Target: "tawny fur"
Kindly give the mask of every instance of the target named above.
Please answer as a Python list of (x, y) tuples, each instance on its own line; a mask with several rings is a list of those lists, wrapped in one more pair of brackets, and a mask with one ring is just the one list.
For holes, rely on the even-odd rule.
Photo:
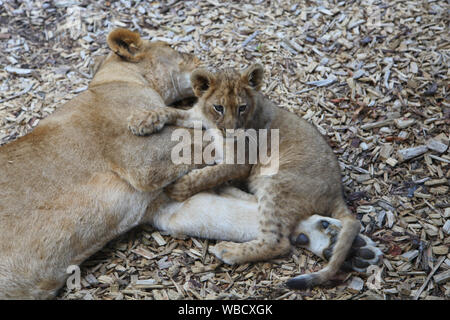
[[(290, 287), (305, 288), (320, 284), (330, 279), (339, 269), (347, 256), (352, 244), (360, 229), (360, 224), (351, 214), (345, 203), (342, 190), (340, 169), (335, 155), (316, 128), (294, 114), (276, 107), (257, 90), (261, 87), (262, 75), (262, 66), (253, 65), (241, 73), (231, 69), (224, 70), (213, 73), (203, 69), (194, 71), (191, 77), (194, 92), (199, 98), (198, 103), (189, 111), (174, 110), (169, 108), (150, 112), (146, 117), (149, 121), (140, 125), (148, 127), (147, 134), (158, 130), (151, 121), (152, 113), (159, 112), (158, 128), (162, 128), (165, 122), (190, 127), (192, 120), (201, 120), (206, 129), (219, 129), (226, 135), (225, 129), (251, 128), (258, 129), (279, 129), (279, 171), (272, 175), (263, 175), (260, 164), (254, 165), (248, 179), (248, 187), (258, 200), (260, 218), (258, 239), (243, 243), (221, 242), (211, 250), (223, 261), (230, 264), (270, 259), (286, 253), (290, 250), (290, 238), (299, 222), (315, 214), (330, 216), (341, 220), (343, 226), (330, 261), (324, 269), (316, 273), (296, 278), (289, 282)], [(247, 170), (239, 170), (240, 176), (236, 172), (238, 165), (221, 164), (192, 172), (183, 177), (170, 187), (171, 196), (178, 200), (182, 200), (201, 190), (223, 183), (228, 175), (229, 179), (246, 178)], [(223, 106), (224, 112), (217, 111), (217, 105)], [(239, 112), (241, 105), (247, 105), (244, 112)], [(167, 118), (161, 115), (165, 113), (170, 114)]]
[(120, 56), (112, 53), (102, 60), (88, 90), (58, 109), (55, 113), (43, 120), (33, 132), (0, 148), (0, 276), (0, 298), (46, 298), (54, 296), (67, 277), (66, 270), (69, 265), (77, 265), (118, 235), (147, 220), (158, 209), (158, 205), (169, 201), (162, 191), (165, 186), (196, 166), (174, 165), (170, 160), (170, 151), (176, 143), (171, 141), (172, 128), (167, 128), (161, 134), (146, 138), (137, 137), (128, 131), (126, 118), (132, 111), (162, 107), (176, 99), (193, 95), (189, 80), (190, 73), (199, 62), (196, 58), (177, 52), (164, 43), (152, 43), (140, 39), (139, 34), (119, 28), (110, 34), (108, 42), (114, 51), (120, 50)]
[[(257, 204), (252, 196), (237, 190), (221, 195), (208, 192), (199, 193), (183, 202), (173, 201), (163, 192), (163, 188), (196, 166), (192, 165), (174, 165), (171, 161), (171, 152), (176, 143), (170, 138), (174, 128), (166, 128), (159, 134), (144, 138), (132, 135), (127, 129), (128, 114), (146, 115), (146, 110), (157, 110), (177, 100), (194, 96), (188, 76), (198, 63), (196, 58), (177, 52), (164, 43), (150, 43), (141, 39), (136, 33), (121, 28), (110, 33), (108, 41), (113, 51), (121, 50), (118, 55), (114, 53), (98, 58), (94, 66), (95, 75), (88, 90), (60, 108), (53, 114), (41, 122), (33, 132), (0, 148), (0, 273), (0, 299), (35, 299), (52, 298), (64, 284), (69, 266), (78, 265), (112, 239), (141, 223), (150, 223), (160, 229), (175, 235), (181, 234), (232, 241), (249, 241), (258, 237), (258, 217)], [(311, 242), (317, 244), (312, 250), (318, 256), (332, 241), (315, 241), (315, 235), (310, 235)], [(297, 232), (308, 233), (299, 224)], [(307, 225), (317, 223), (309, 218)], [(319, 234), (327, 239), (327, 235), (316, 230)]]

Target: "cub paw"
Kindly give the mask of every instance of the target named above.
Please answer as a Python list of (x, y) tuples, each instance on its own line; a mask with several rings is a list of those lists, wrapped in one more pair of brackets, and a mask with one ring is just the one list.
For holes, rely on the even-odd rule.
[[(291, 237), (291, 243), (304, 248), (310, 251), (316, 255), (328, 261), (330, 259), (340, 231), (342, 227), (339, 220), (318, 215), (314, 215), (307, 219), (300, 222), (296, 230)], [(351, 249), (342, 267), (346, 271), (366, 272), (367, 268), (371, 265), (378, 264), (382, 258), (382, 252), (370, 238), (360, 233), (354, 240)]]
[(183, 202), (196, 193), (197, 192), (194, 192), (191, 186), (190, 179), (189, 177), (185, 176), (184, 176), (165, 188), (165, 191), (168, 196), (172, 199), (179, 202)]
[[(382, 260), (383, 253), (370, 238), (360, 233), (355, 239), (352, 245), (351, 250), (347, 258), (342, 267), (343, 270), (349, 271), (351, 270), (363, 273), (367, 272), (367, 268), (371, 265), (375, 265), (379, 264)], [(334, 246), (334, 243), (331, 244)]]
[(238, 255), (236, 251), (237, 247), (237, 244), (232, 242), (223, 241), (211, 247), (209, 247), (209, 252), (213, 254), (219, 259), (225, 263), (231, 265), (236, 264), (242, 262), (235, 259), (239, 256)]
[(141, 136), (148, 135), (162, 130), (167, 121), (167, 117), (163, 114), (150, 110), (146, 110), (144, 111), (139, 111), (132, 114), (128, 119), (128, 128), (134, 135)]

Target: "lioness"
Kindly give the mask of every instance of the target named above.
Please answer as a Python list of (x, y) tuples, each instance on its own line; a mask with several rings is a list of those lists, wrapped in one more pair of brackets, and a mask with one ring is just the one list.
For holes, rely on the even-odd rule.
[[(264, 175), (264, 164), (258, 162), (250, 168), (249, 163), (232, 165), (223, 163), (192, 171), (180, 179), (170, 188), (171, 196), (181, 201), (199, 191), (221, 184), (231, 178), (248, 178), (248, 188), (257, 198), (260, 217), (258, 235), (256, 239), (244, 243), (222, 242), (210, 249), (222, 261), (229, 264), (242, 263), (270, 259), (285, 253), (290, 250), (291, 242), (295, 243), (299, 233), (296, 229), (300, 222), (318, 213), (338, 219), (342, 222), (342, 229), (337, 239), (328, 265), (318, 272), (299, 276), (288, 281), (287, 285), (293, 288), (306, 289), (326, 282), (339, 271), (351, 249), (353, 243), (360, 231), (360, 222), (353, 217), (344, 200), (338, 161), (332, 150), (314, 126), (292, 113), (277, 107), (260, 93), (263, 76), (263, 67), (256, 63), (242, 72), (231, 69), (220, 70), (213, 73), (205, 69), (197, 69), (190, 75), (194, 92), (199, 99), (192, 109), (186, 111), (167, 107), (146, 111), (147, 115), (137, 124), (135, 118), (130, 124), (130, 128), (134, 133), (143, 134), (156, 132), (166, 124), (174, 124), (192, 127), (195, 121), (200, 121), (205, 129), (218, 129), (225, 139), (231, 139), (237, 129), (279, 129), (279, 155), (272, 152), (271, 157), (278, 157), (279, 169)], [(378, 249), (367, 253), (367, 258), (376, 260), (381, 253)], [(325, 221), (322, 226), (328, 229), (329, 223)]]
[(174, 99), (192, 95), (189, 83), (189, 74), (199, 61), (195, 57), (177, 52), (164, 43), (144, 41), (134, 32), (120, 29), (109, 33), (108, 44), (112, 51), (101, 63), (89, 89), (67, 103), (46, 119), (31, 133), (0, 148), (0, 281), (0, 298), (50, 298), (63, 285), (68, 265), (77, 265), (118, 235), (145, 221), (165, 202), (162, 188), (194, 167), (187, 165), (171, 165), (170, 151), (173, 144), (170, 139), (171, 128), (160, 135), (143, 139), (134, 136), (127, 131), (126, 118), (133, 109), (163, 106)]
[[(232, 241), (248, 241), (257, 238), (258, 217), (257, 202), (240, 196), (238, 190), (226, 189), (220, 194), (202, 192), (183, 202), (173, 201), (163, 192), (163, 188), (196, 167), (195, 165), (173, 165), (170, 152), (177, 142), (170, 140), (174, 127), (167, 127), (158, 134), (147, 137), (137, 137), (128, 131), (127, 118), (129, 114), (162, 107), (179, 99), (193, 96), (189, 76), (199, 61), (190, 55), (178, 53), (166, 44), (159, 42), (152, 43), (140, 38), (139, 34), (123, 29), (110, 32), (107, 42), (112, 51), (98, 66), (97, 71), (87, 90), (46, 118), (29, 134), (0, 148), (0, 299), (40, 299), (53, 298), (68, 276), (66, 270), (71, 265), (78, 265), (112, 239), (141, 223), (149, 223), (172, 234), (181, 234)], [(339, 231), (339, 222), (333, 219), (316, 217), (306, 226), (297, 228), (305, 240), (304, 245), (318, 255), (332, 246), (335, 233)], [(336, 227), (331, 233), (319, 227), (324, 219)]]

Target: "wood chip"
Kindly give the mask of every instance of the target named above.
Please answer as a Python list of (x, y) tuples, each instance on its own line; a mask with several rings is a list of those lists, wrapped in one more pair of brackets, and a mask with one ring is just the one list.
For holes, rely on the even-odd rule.
[(388, 158), (387, 160), (386, 158), (386, 163), (393, 167), (395, 167), (398, 162), (396, 159), (392, 158)]
[(337, 79), (336, 77), (332, 75), (326, 79), (322, 80), (314, 81), (307, 82), (307, 84), (312, 85), (319, 87), (329, 86), (330, 85), (334, 83)]
[(155, 240), (158, 244), (158, 245), (162, 246), (166, 245), (166, 242), (159, 232), (155, 231), (157, 232), (153, 232), (151, 235)]
[(401, 255), (401, 257), (405, 258), (406, 260), (411, 261), (416, 258), (419, 254), (419, 251), (417, 250), (412, 250), (410, 251), (409, 251)]
[(144, 248), (137, 248), (130, 251), (141, 256), (147, 259), (153, 259), (158, 256), (156, 255), (150, 251)]
[(450, 269), (446, 271), (438, 274), (433, 277), (435, 283), (438, 284), (444, 283), (450, 281)]
[(102, 276), (98, 277), (98, 281), (101, 283), (105, 284), (109, 284), (109, 285), (114, 283), (115, 281), (112, 277), (105, 275), (100, 275)]
[(407, 128), (408, 127), (415, 123), (415, 120), (413, 119), (395, 119), (394, 122), (397, 127), (401, 129)]
[(450, 207), (449, 207), (445, 209), (444, 212), (444, 217), (446, 218), (450, 218)]
[(155, 279), (143, 279), (141, 280), (137, 280), (134, 285), (134, 287), (141, 289), (150, 288), (154, 288), (156, 281)]
[(429, 139), (427, 142), (427, 147), (430, 149), (439, 153), (443, 153), (448, 149), (448, 145), (441, 142), (435, 139)]
[(449, 247), (446, 245), (442, 245), (440, 246), (434, 246), (432, 249), (434, 254), (439, 255), (447, 255), (449, 252)]
[(420, 146), (416, 147), (399, 150), (398, 152), (398, 156), (400, 160), (401, 161), (405, 161), (416, 157), (423, 154), (423, 153), (427, 152), (428, 149), (427, 146)]
[(384, 160), (389, 159), (394, 150), (394, 148), (392, 144), (385, 144), (381, 147), (380, 152), (380, 158)]
[(5, 66), (5, 71), (6, 71), (15, 75), (23, 76), (28, 75), (30, 75), (33, 71), (34, 70), (30, 69), (19, 68), (11, 66), (7, 66), (6, 68)]
[(448, 235), (450, 235), (450, 220), (447, 220), (442, 228), (443, 232), (447, 234)]
[(370, 123), (365, 124), (361, 126), (361, 129), (365, 130), (369, 130), (375, 128), (382, 127), (391, 124), (393, 120), (391, 119), (386, 119), (388, 120), (383, 120), (378, 122)]
[(430, 273), (427, 277), (425, 281), (416, 293), (414, 297), (414, 300), (418, 300), (423, 291), (428, 284), (428, 283), (433, 275), (434, 275), (442, 263), (445, 259), (445, 257), (441, 257), (437, 262), (436, 264)]
[(349, 285), (348, 286), (349, 291), (350, 291), (353, 293), (358, 293), (362, 290), (364, 286), (364, 282), (361, 278), (357, 277), (353, 277)]
[(442, 178), (440, 179), (434, 179), (428, 180), (424, 182), (424, 185), (429, 186), (433, 186), (445, 184), (447, 183), (447, 179), (446, 178)]

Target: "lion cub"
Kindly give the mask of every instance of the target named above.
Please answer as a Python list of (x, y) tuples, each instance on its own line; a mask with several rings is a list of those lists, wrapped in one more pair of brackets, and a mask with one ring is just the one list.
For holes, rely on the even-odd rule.
[[(328, 264), (325, 268), (315, 273), (299, 276), (288, 281), (287, 286), (294, 288), (306, 288), (318, 285), (330, 279), (340, 268), (347, 256), (354, 240), (360, 231), (360, 224), (351, 214), (344, 200), (342, 191), (340, 169), (335, 155), (316, 128), (294, 114), (279, 108), (274, 105), (259, 92), (262, 84), (263, 74), (263, 67), (257, 64), (249, 67), (241, 73), (232, 69), (227, 69), (213, 73), (204, 69), (196, 69), (191, 76), (191, 83), (198, 101), (194, 107), (188, 111), (166, 108), (150, 111), (146, 119), (132, 119), (129, 128), (136, 134), (148, 134), (159, 130), (166, 124), (173, 124), (191, 127), (193, 120), (201, 120), (206, 129), (214, 128), (220, 130), (226, 138), (226, 129), (250, 128), (257, 129), (279, 129), (279, 169), (275, 174), (267, 175), (261, 174), (262, 165), (258, 163), (252, 166), (248, 180), (248, 189), (257, 197), (260, 215), (259, 227), (260, 233), (258, 239), (243, 243), (220, 242), (211, 249), (216, 256), (228, 264), (242, 263), (273, 258), (288, 252), (291, 244), (302, 240), (295, 237), (299, 233), (295, 229), (299, 222), (317, 213), (341, 220), (342, 228)], [(250, 170), (248, 165), (234, 165), (218, 164), (193, 171), (182, 177), (169, 188), (169, 194), (178, 200), (186, 198), (192, 194), (222, 183), (230, 179), (246, 178)], [(327, 224), (323, 222), (323, 228), (327, 228)]]

